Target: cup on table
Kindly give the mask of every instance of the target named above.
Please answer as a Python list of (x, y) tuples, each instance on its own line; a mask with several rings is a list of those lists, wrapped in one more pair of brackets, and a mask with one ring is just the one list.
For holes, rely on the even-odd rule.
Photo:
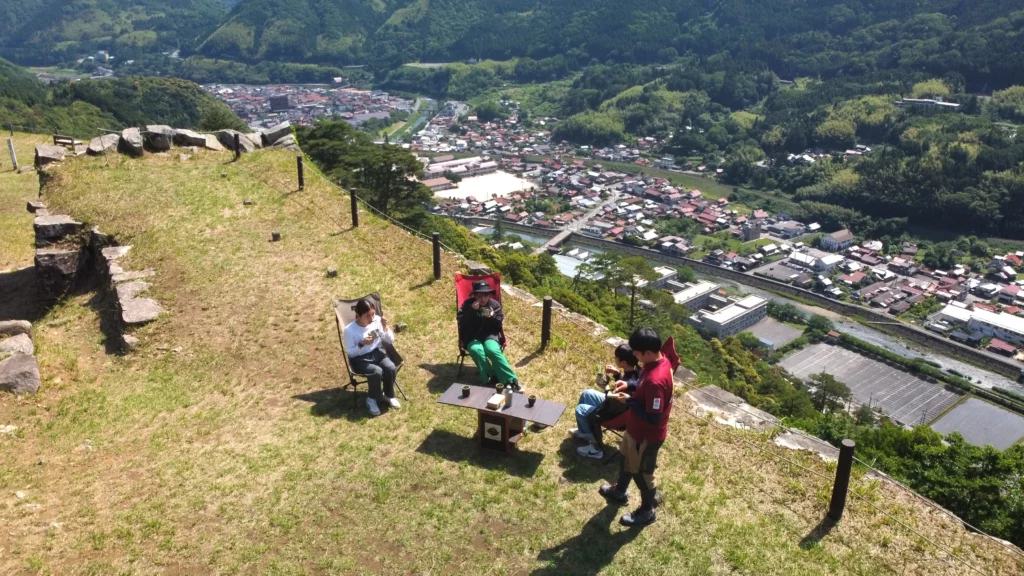
[(465, 398), (469, 397), (470, 393), (470, 388), (467, 384), (462, 387), (462, 397)]
[(528, 398), (528, 407), (533, 407), (535, 404), (537, 399), (536, 395), (531, 394)]

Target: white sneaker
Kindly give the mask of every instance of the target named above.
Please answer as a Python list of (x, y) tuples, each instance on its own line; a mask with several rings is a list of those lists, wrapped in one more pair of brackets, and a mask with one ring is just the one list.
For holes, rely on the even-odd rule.
[(588, 458), (602, 460), (604, 456), (603, 450), (597, 450), (591, 445), (581, 447), (577, 448), (577, 453), (581, 456)]
[(389, 403), (391, 408), (395, 409), (399, 409), (402, 407), (397, 399), (398, 398), (389, 398)]
[(572, 428), (568, 431), (569, 435), (575, 438), (579, 433), (579, 429), (577, 428)]
[(369, 410), (372, 416), (380, 416), (380, 410), (377, 403), (375, 399), (371, 398), (367, 398), (366, 403)]

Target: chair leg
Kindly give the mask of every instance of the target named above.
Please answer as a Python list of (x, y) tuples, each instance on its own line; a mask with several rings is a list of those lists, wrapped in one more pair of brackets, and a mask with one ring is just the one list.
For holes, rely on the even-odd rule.
[(408, 399), (406, 395), (400, 385), (397, 379), (395, 381), (395, 386), (402, 395), (404, 400), (408, 401)]
[(456, 379), (458, 381), (461, 375), (461, 373), (464, 363), (465, 357), (464, 353), (459, 355), (458, 364), (458, 369)]

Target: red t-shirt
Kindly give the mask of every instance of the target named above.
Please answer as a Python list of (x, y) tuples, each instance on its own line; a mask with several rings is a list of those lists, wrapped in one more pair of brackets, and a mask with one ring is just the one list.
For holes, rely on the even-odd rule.
[(670, 362), (666, 357), (656, 362), (644, 365), (637, 388), (632, 395), (633, 400), (641, 403), (648, 414), (661, 414), (658, 424), (649, 424), (631, 410), (627, 420), (626, 429), (632, 438), (638, 442), (660, 442), (665, 440), (667, 436), (667, 426), (672, 403), (673, 383), (673, 374)]

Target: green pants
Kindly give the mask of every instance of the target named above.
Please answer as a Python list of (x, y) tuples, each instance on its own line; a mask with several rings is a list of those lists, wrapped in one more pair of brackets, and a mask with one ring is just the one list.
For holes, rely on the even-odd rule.
[(517, 378), (512, 368), (502, 352), (498, 341), (488, 339), (483, 342), (476, 340), (470, 341), (466, 346), (466, 350), (473, 359), (479, 370), (481, 381), (486, 384), (492, 376), (497, 378), (498, 382), (506, 385)]

